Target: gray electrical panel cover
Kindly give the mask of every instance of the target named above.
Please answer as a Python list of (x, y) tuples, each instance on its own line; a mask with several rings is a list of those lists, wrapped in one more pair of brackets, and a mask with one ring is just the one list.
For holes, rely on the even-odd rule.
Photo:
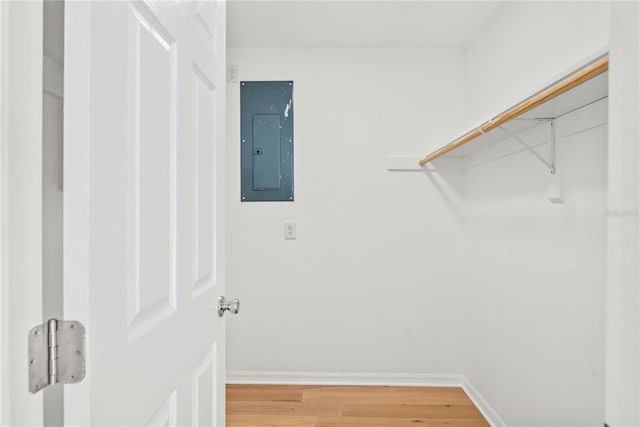
[(244, 81), (240, 83), (241, 98), (241, 201), (294, 201), (293, 168), (293, 81)]

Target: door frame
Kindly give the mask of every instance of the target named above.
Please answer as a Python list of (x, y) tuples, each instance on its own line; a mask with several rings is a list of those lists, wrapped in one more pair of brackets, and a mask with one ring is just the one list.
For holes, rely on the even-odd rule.
[(8, 376), (9, 370), (8, 359), (8, 291), (6, 233), (7, 229), (6, 220), (7, 193), (5, 172), (6, 168), (7, 136), (6, 127), (8, 122), (6, 113), (8, 56), (8, 3), (1, 1), (0, 6), (0, 425), (7, 425), (9, 421), (9, 402), (8, 393), (9, 385)]
[(31, 395), (28, 391), (27, 334), (32, 327), (42, 322), (42, 86), (42, 0), (30, 2), (0, 2), (0, 379), (0, 425), (43, 425), (42, 393)]

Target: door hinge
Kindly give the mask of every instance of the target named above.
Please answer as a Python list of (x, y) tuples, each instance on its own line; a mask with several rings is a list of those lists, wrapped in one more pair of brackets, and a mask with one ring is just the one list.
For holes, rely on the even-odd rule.
[(63, 321), (55, 319), (50, 320), (30, 330), (28, 339), (29, 391), (35, 393), (51, 385), (58, 383), (67, 384), (80, 382), (85, 376), (85, 327), (78, 321)]

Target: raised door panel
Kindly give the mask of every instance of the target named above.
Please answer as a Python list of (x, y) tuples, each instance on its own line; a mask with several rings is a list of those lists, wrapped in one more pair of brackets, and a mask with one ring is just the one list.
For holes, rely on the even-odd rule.
[(216, 387), (214, 386), (216, 382), (216, 344), (210, 349), (196, 365), (193, 371), (192, 378), (192, 425), (195, 427), (213, 426), (215, 414), (210, 402), (215, 402)]
[(193, 273), (194, 277), (194, 299), (205, 291), (215, 285), (214, 259), (215, 237), (214, 229), (215, 219), (215, 209), (213, 196), (215, 189), (215, 134), (216, 116), (215, 112), (216, 102), (216, 94), (215, 87), (211, 81), (195, 63), (193, 69), (193, 115), (194, 127), (193, 131), (195, 148), (194, 167), (194, 257)]
[(156, 19), (146, 10), (130, 3), (129, 11), (128, 66), (127, 93), (128, 104), (127, 141), (128, 178), (127, 183), (127, 296), (128, 337), (131, 341), (160, 323), (176, 309), (175, 221), (176, 211), (175, 193), (176, 183), (175, 159), (176, 155), (176, 99), (175, 41)]
[(174, 390), (160, 408), (156, 411), (145, 425), (149, 427), (173, 427), (177, 426), (177, 404), (176, 391)]

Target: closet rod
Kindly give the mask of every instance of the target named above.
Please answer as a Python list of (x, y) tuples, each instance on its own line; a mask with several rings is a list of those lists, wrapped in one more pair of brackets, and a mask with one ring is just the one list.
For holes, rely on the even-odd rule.
[(558, 82), (530, 97), (499, 115), (437, 150), (426, 157), (419, 161), (420, 166), (424, 166), (429, 162), (436, 159), (486, 133), (558, 96), (571, 89), (608, 70), (609, 61), (608, 55), (593, 62)]

